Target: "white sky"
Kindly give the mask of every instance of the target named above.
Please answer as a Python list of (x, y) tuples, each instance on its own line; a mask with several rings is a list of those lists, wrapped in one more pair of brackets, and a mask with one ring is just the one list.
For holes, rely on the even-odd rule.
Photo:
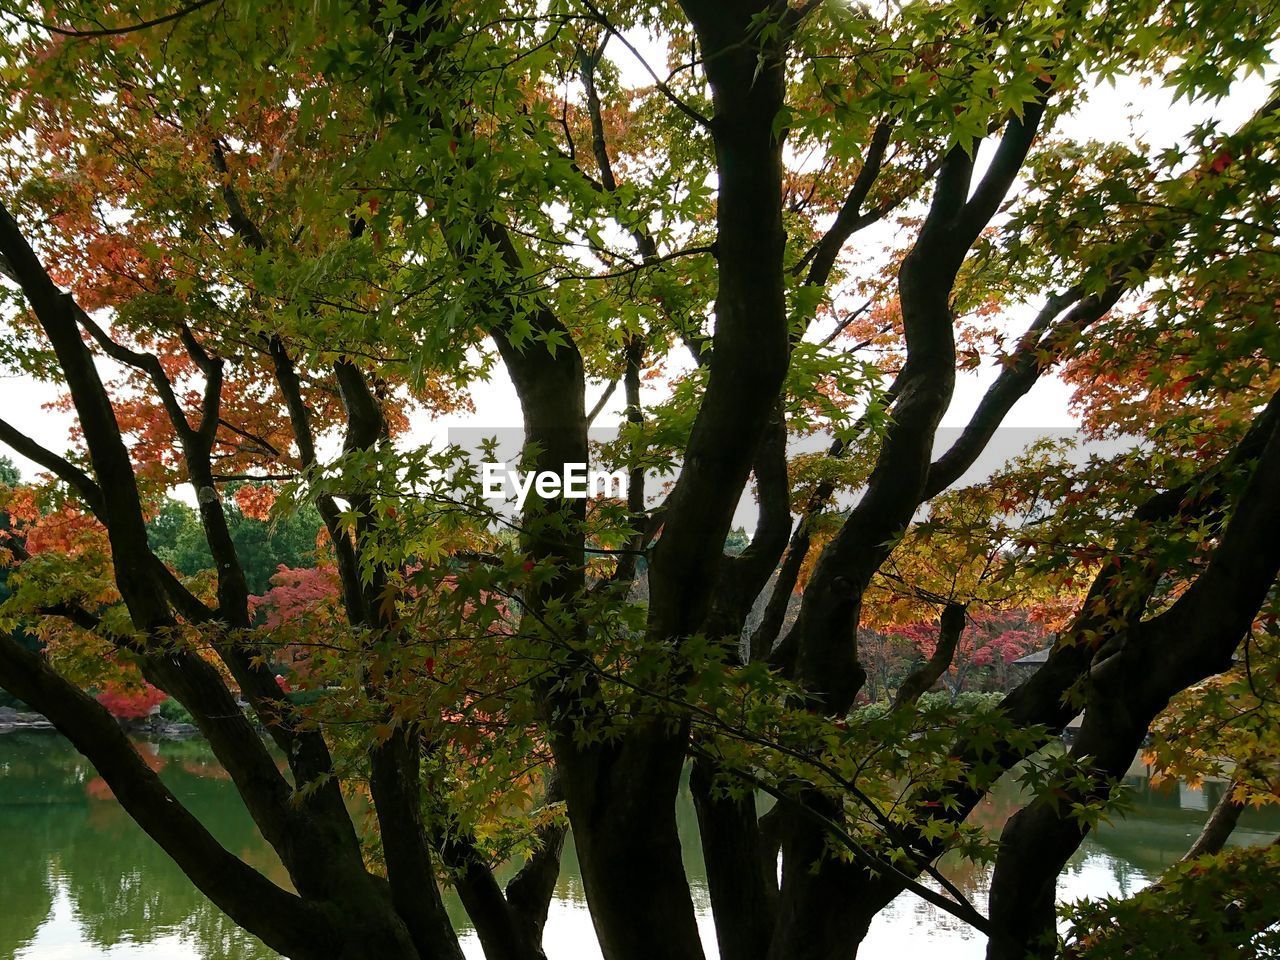
[[(1094, 89), (1087, 106), (1061, 121), (1058, 130), (1072, 137), (1130, 141), (1140, 139), (1154, 150), (1177, 143), (1193, 125), (1214, 117), (1228, 130), (1240, 125), (1267, 97), (1268, 81), (1256, 76), (1239, 84), (1231, 99), (1216, 104), (1171, 102), (1167, 90), (1143, 85), (1134, 77)], [(0, 417), (54, 451), (65, 452), (71, 445), (72, 414), (49, 409), (60, 393), (58, 388), (26, 377), (0, 374)], [(515, 392), (500, 364), (491, 382), (476, 385), (472, 394), (474, 413), (450, 415), (431, 422), (420, 416), (412, 420), (406, 443), (444, 441), (450, 428), (480, 428), (487, 431), (520, 426), (521, 416)], [(1045, 376), (1009, 414), (1006, 426), (1052, 430), (1072, 427), (1076, 424), (1068, 407), (1069, 389), (1054, 375)], [(979, 370), (960, 374), (953, 402), (942, 426), (957, 427), (964, 424), (997, 371), (993, 362)], [(637, 85), (649, 83), (648, 75), (621, 45), (615, 43), (609, 50), (623, 71), (624, 82)], [(621, 422), (623, 402), (620, 389), (595, 422), (596, 427), (609, 427)], [(1014, 311), (1008, 319), (1010, 330), (1020, 331), (1037, 305), (1031, 304), (1025, 312)], [(641, 41), (635, 45), (658, 66), (664, 62), (662, 51)], [(37, 472), (34, 465), (9, 450), (1, 448), (29, 477)], [(587, 404), (593, 405), (603, 386), (589, 386)], [(880, 242), (861, 234), (853, 242)]]

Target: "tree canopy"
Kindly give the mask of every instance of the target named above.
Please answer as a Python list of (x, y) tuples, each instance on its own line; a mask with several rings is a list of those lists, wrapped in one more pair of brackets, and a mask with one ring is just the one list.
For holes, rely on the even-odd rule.
[[(456, 886), (489, 959), (535, 960), (568, 828), (606, 960), (703, 960), (673, 806), (688, 768), (722, 960), (849, 960), (886, 904), (908, 890), (987, 935), (991, 960), (1093, 949), (1121, 956), (1172, 903), (1195, 916), (1246, 903), (1241, 924), (1216, 922), (1211, 942), (1263, 954), (1256, 923), (1276, 916), (1272, 850), (1236, 858), (1214, 841), (1142, 900), (1078, 908), (1064, 941), (1055, 928), (1055, 881), (1086, 833), (1122, 799), (1116, 784), (1145, 742), (1166, 775), (1231, 775), (1233, 804), (1278, 800), (1273, 706), (1280, 532), (1280, 290), (1274, 212), (1280, 205), (1280, 94), (1268, 85), (1280, 8), (1237, 2), (1000, 3), (939, 0), (885, 6), (826, 0), (277, 3), (228, 0), (4, 5), (0, 252), (8, 371), (60, 384), (78, 426), (69, 452), (0, 418), (0, 440), (43, 472), (3, 491), (9, 595), (0, 606), (0, 687), (46, 715), (97, 770), (128, 813), (230, 919), (290, 958), (461, 958), (439, 891)], [(289, 878), (285, 887), (219, 843), (153, 773), (91, 690), (143, 681), (182, 704), (206, 737)], [(422, 441), (418, 427), (467, 411), (484, 383), (510, 383), (523, 419), (521, 466), (562, 474), (570, 463), (626, 472), (626, 496), (530, 495), (515, 515), (485, 499), (478, 463), (497, 448)], [(1084, 436), (1126, 441), (1106, 455), (1045, 438), (977, 480), (970, 476), (1019, 399), (1054, 374), (1069, 386)], [(1114, 82), (1140, 82), (1191, 115), (1172, 142), (1092, 137), (1089, 124)], [(1045, 638), (1043, 665), (998, 698), (923, 697), (973, 664), (1007, 661)], [(994, 841), (965, 818), (1000, 776), (1020, 776), (1031, 797)], [(994, 862), (989, 904), (972, 903), (936, 869), (945, 853)], [(988, 386), (955, 439), (938, 432), (963, 377), (978, 370)], [(910, 672), (868, 678), (875, 638), (914, 638)], [(1069, 750), (1043, 750), (1081, 710), (1084, 723)], [(588, 432), (606, 409), (620, 421), (611, 440)], [(743, 498), (754, 504), (754, 529), (733, 530)], [(368, 797), (369, 824), (352, 820), (351, 796)]]

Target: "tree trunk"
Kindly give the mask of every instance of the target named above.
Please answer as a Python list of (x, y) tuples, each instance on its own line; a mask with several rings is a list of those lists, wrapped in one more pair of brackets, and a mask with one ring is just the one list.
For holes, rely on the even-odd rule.
[(636, 721), (637, 725), (617, 743), (579, 748), (566, 742), (557, 743), (557, 761), (560, 766), (576, 851), (595, 928), (604, 960), (704, 960), (681, 851), (674, 809), (684, 760), (685, 731), (669, 732), (661, 722)]
[[(862, 867), (831, 857), (824, 831), (793, 811), (784, 811), (787, 834), (783, 842), (783, 894), (780, 900), (776, 931), (768, 954), (768, 960), (851, 960), (865, 936), (874, 913), (858, 910), (854, 892), (866, 874)], [(824, 800), (814, 797), (805, 801), (819, 809)], [(824, 812), (834, 817), (839, 815), (832, 805)]]
[(1052, 956), (1056, 878), (1088, 830), (1073, 813), (1072, 801), (1105, 801), (1113, 783), (1124, 774), (1151, 724), (1172, 696), (1207, 677), (1231, 668), (1232, 656), (1272, 587), (1280, 564), (1280, 461), (1280, 397), (1277, 393), (1256, 423), (1264, 426), (1266, 440), (1257, 465), (1204, 571), (1169, 609), (1154, 618), (1136, 623), (1119, 637), (1114, 650), (1101, 653), (1090, 671), (1084, 720), (1071, 754), (1078, 759), (1090, 758), (1091, 784), (1067, 797), (1039, 798), (1011, 818), (1004, 830), (991, 888), (989, 917), (1003, 936), (990, 940), (988, 960), (1022, 960), (1027, 956)]
[(1214, 808), (1202, 831), (1181, 860), (1190, 860), (1220, 852), (1236, 827), (1245, 805), (1234, 799), (1234, 794), (1239, 781), (1232, 780), (1226, 787), (1222, 796)]
[(697, 815), (711, 902), (715, 921), (720, 960), (764, 960), (773, 931), (777, 894), (776, 859), (772, 867), (761, 853), (762, 843), (754, 793), (748, 792), (739, 798), (716, 793), (714, 764), (708, 758), (699, 758), (693, 765), (690, 785)]

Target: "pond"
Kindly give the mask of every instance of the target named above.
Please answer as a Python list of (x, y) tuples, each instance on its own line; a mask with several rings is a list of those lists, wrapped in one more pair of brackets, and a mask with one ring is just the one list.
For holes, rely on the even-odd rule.
[[(55, 734), (16, 733), (0, 736), (0, 861), (5, 869), (0, 906), (0, 958), (20, 960), (265, 960), (275, 955), (220, 914), (120, 809), (90, 765)], [(1135, 892), (1186, 851), (1222, 787), (1153, 789), (1138, 767), (1131, 778), (1135, 807), (1126, 818), (1093, 834), (1076, 854), (1058, 887), (1064, 898)], [(286, 878), (272, 852), (259, 837), (230, 784), (203, 741), (144, 743), (140, 749), (173, 790), (227, 847), (282, 884)], [(959, 960), (982, 957), (985, 939), (956, 919), (906, 893), (878, 917), (860, 956), (871, 958), (927, 955)], [(572, 846), (568, 846), (546, 929), (546, 947), (550, 960), (592, 960), (599, 957)], [(714, 955), (714, 935), (691, 802), (682, 794), (678, 816), (704, 938)], [(1250, 812), (1232, 839), (1237, 843), (1265, 843), (1280, 833), (1280, 814)], [(994, 830), (1016, 809), (1016, 789), (998, 789), (973, 816)], [(949, 871), (951, 879), (981, 906), (985, 904), (988, 872), (962, 863)], [(459, 902), (450, 896), (448, 906), (469, 959), (483, 955)]]

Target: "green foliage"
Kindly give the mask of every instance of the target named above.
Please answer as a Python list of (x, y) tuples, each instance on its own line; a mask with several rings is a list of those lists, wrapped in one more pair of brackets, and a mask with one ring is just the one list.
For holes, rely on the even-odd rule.
[(177, 724), (194, 724), (194, 719), (188, 710), (178, 701), (172, 698), (167, 698), (159, 704), (159, 714), (166, 722)]
[[(153, 552), (207, 598), (216, 574), (198, 512), (166, 494), (192, 477), (172, 402), (194, 419), (207, 381), (192, 336), (221, 361), (227, 379), (209, 457), (220, 476), (283, 477), (274, 510), (245, 512), (233, 481), (198, 496), (221, 505), (252, 594), (276, 588), (274, 616), (229, 637), (193, 621), (155, 641), (211, 657), (233, 648), (287, 678), (302, 729), (323, 729), (344, 783), (367, 783), (370, 751), (409, 729), (425, 744), (429, 824), (470, 838), (492, 860), (524, 851), (559, 808), (529, 814), (552, 744), (605, 749), (635, 731), (691, 732), (690, 751), (720, 763), (724, 792), (763, 790), (784, 804), (819, 798), (834, 814), (828, 855), (917, 869), (921, 846), (987, 859), (994, 847), (957, 813), (1047, 732), (1014, 724), (995, 695), (927, 695), (907, 711), (878, 704), (836, 717), (788, 671), (737, 660), (738, 637), (653, 624), (645, 586), (610, 582), (640, 532), (682, 534), (620, 502), (592, 503), (584, 518), (547, 502), (514, 519), (483, 500), (466, 450), (410, 440), (409, 417), (466, 408), (471, 389), (522, 357), (572, 359), (571, 376), (524, 377), (520, 387), (581, 420), (580, 372), (595, 395), (641, 366), (642, 410), (592, 453), (595, 466), (647, 470), (659, 484), (677, 475), (723, 366), (702, 362), (718, 326), (727, 252), (718, 164), (733, 157), (698, 118), (714, 114), (703, 47), (677, 4), (480, 1), (449, 5), (296, 0), (274, 4), (219, 0), (165, 26), (100, 39), (49, 37), (26, 21), (0, 47), (5, 200), (57, 280), (129, 350), (154, 352), (176, 398), (166, 405), (142, 370), (128, 368), (109, 387), (146, 502), (158, 506), (146, 527)], [(1125, 74), (1202, 104), (1235, 92), (1269, 62), (1280, 11), (1246, 2), (997, 3), (945, 0), (875, 8), (838, 1), (771, 5), (744, 38), (759, 76), (791, 17), (782, 108), (764, 119), (778, 209), (787, 238), (777, 266), (778, 318), (792, 338), (778, 392), (788, 437), (839, 436), (850, 452), (790, 457), (784, 501), (799, 511), (824, 487), (843, 497), (812, 525), (811, 563), (851, 516), (847, 502), (874, 477), (899, 413), (951, 392), (950, 374), (891, 398), (905, 363), (1015, 369), (1016, 313), (1058, 289), (1098, 297), (1124, 279), (1126, 295), (1087, 332), (1071, 326), (1027, 343), (1033, 372), (1062, 360), (1090, 431), (1141, 438), (1131, 451), (1071, 465), (1065, 445), (1039, 444), (975, 487), (947, 493), (853, 553), (821, 602), (848, 614), (847, 643), (863, 628), (931, 621), (939, 604), (1040, 604), (1062, 624), (1082, 609), (1083, 590), (1104, 563), (1142, 555), (1161, 570), (1148, 613), (1168, 607), (1203, 569), (1221, 531), (1221, 518), (1149, 524), (1124, 518), (1155, 489), (1184, 483), (1235, 442), (1277, 383), (1276, 121), (1198, 123), (1173, 147), (1066, 137), (1066, 120), (1087, 118), (1094, 86)], [(4, 627), (18, 629), (75, 603), (101, 619), (49, 628), (49, 662), (84, 687), (132, 668), (116, 650), (136, 629), (118, 595), (105, 532), (58, 488), (37, 491), (23, 531), (38, 548), (3, 585)], [(948, 290), (935, 290), (956, 328), (936, 338), (905, 329), (899, 266), (916, 241), (942, 158), (972, 156), (994, 132), (1034, 114), (1048, 110), (1013, 191)], [(1273, 706), (1240, 671), (1178, 702), (1159, 749), (1191, 758), (1272, 759)], [(1023, 784), (1082, 826), (1093, 826), (1120, 801), (1086, 764), (1048, 750), (1020, 771)], [(851, 213), (876, 216), (884, 242), (840, 244), (828, 277), (810, 280), (815, 242), (843, 211), (884, 130), (882, 165)], [(7, 294), (0, 362), (27, 375), (58, 380), (58, 364), (20, 297)], [(623, 37), (653, 37), (669, 61), (637, 86), (624, 78)], [(35, 20), (95, 24), (101, 3), (19, 4)], [(352, 395), (334, 369), (356, 375), (384, 418), (361, 440)], [(344, 610), (316, 502), (324, 504), (354, 588)], [(896, 452), (886, 468), (903, 490), (920, 488), (928, 467)], [(751, 537), (717, 528), (708, 552), (743, 558)], [(285, 411), (276, 345), (296, 368), (298, 402)], [(1248, 471), (1218, 478), (1224, 504), (1235, 504)], [(594, 63), (599, 119), (586, 101), (583, 58)], [(315, 431), (315, 458), (295, 428), (301, 406)], [(1120, 617), (1073, 638), (1089, 644), (1126, 623)], [(272, 583), (278, 567), (308, 568), (310, 577)], [(169, 6), (144, 0), (126, 6), (141, 17)], [(746, 446), (711, 459), (746, 466)], [(555, 452), (526, 447), (526, 467)], [(0, 485), (19, 480), (4, 460)]]
[(731, 530), (726, 538), (725, 549), (726, 554), (732, 556), (740, 555), (750, 544), (750, 536), (744, 528), (738, 527)]
[(1207, 778), (1230, 778), (1237, 802), (1257, 806), (1280, 803), (1280, 704), (1275, 695), (1276, 682), (1280, 677), (1280, 637), (1275, 632), (1278, 599), (1273, 600), (1253, 634), (1243, 643), (1232, 668), (1180, 693), (1153, 726), (1151, 740), (1144, 755), (1158, 778), (1182, 778), (1195, 783)]
[[(302, 568), (315, 566), (317, 558), (317, 539), (324, 524), (313, 506), (306, 505), (286, 511), (268, 520), (261, 520), (245, 515), (229, 496), (224, 502), (228, 525), (239, 555), (251, 593), (264, 594), (279, 566)], [(148, 524), (148, 535), (154, 552), (180, 574), (189, 577), (213, 569), (214, 564), (197, 512), (181, 501), (167, 498)]]
[(1280, 930), (1274, 921), (1280, 912), (1280, 887), (1274, 882), (1280, 867), (1280, 843), (1256, 848), (1232, 849), (1223, 853), (1176, 864), (1156, 884), (1129, 898), (1108, 897), (1065, 905), (1061, 913), (1069, 925), (1062, 948), (1064, 957), (1072, 960), (1158, 960), (1188, 956), (1209, 958), (1259, 960), (1280, 956)]
[(0, 456), (0, 486), (13, 488), (21, 482), (21, 473), (8, 456)]

